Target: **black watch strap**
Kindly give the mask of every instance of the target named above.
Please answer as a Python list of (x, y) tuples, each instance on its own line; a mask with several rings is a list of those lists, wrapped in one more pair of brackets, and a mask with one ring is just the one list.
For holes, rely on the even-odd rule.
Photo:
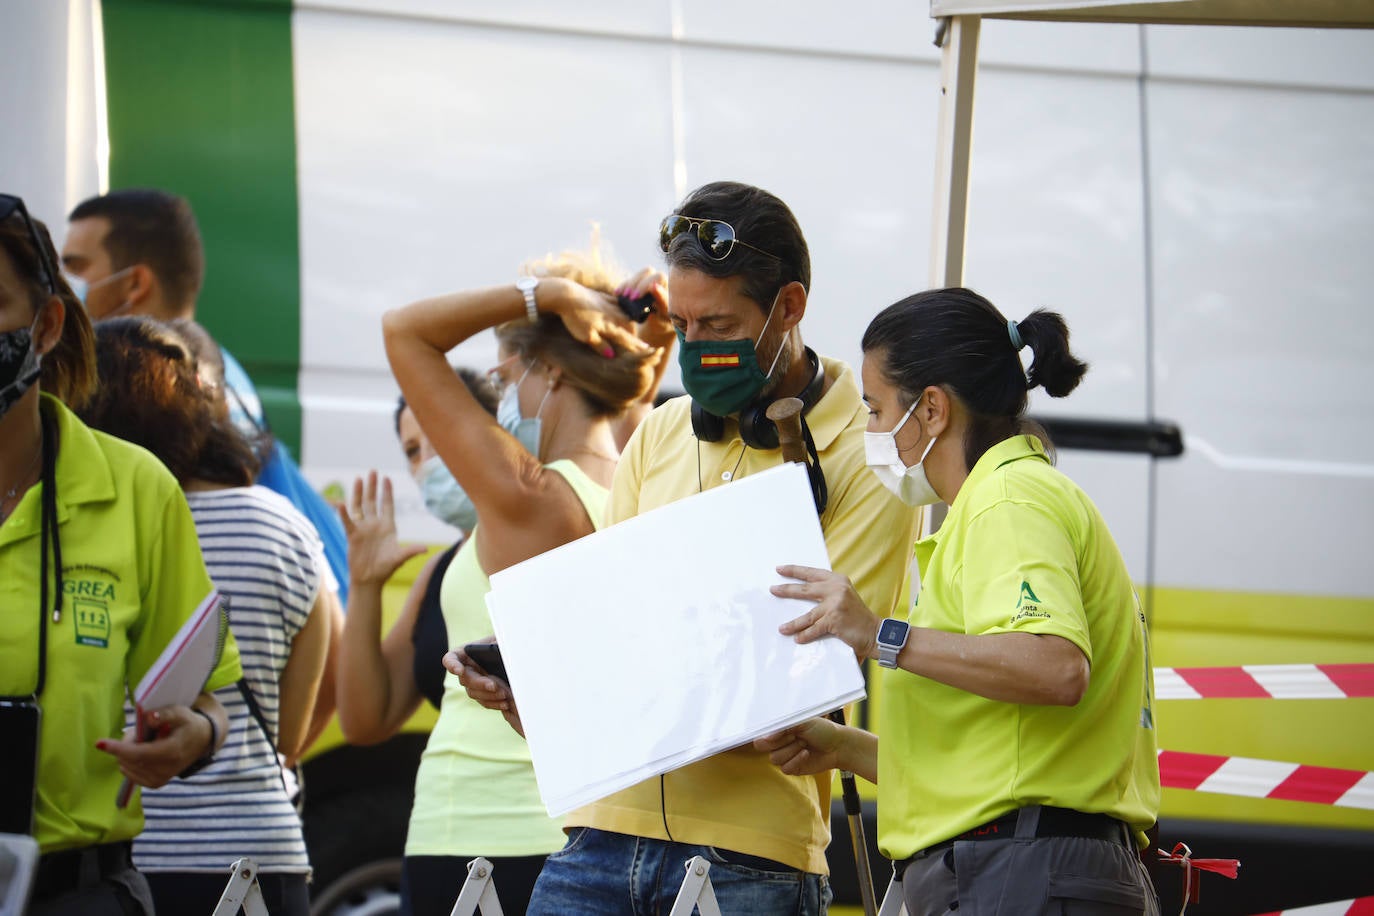
[(177, 774), (178, 778), (185, 778), (195, 774), (206, 768), (213, 760), (219, 741), (219, 730), (212, 716), (200, 708), (192, 706), (191, 711), (203, 717), (211, 727), (211, 739), (206, 753)]

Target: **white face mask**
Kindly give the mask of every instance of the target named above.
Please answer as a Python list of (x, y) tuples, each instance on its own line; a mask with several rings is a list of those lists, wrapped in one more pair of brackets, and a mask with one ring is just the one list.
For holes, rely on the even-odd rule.
[(916, 409), (920, 402), (919, 397), (891, 430), (886, 432), (864, 432), (864, 439), (866, 463), (885, 487), (910, 506), (922, 506), (939, 502), (940, 498), (928, 481), (922, 464), (937, 440), (933, 436), (916, 464), (907, 467), (901, 459), (895, 436)]

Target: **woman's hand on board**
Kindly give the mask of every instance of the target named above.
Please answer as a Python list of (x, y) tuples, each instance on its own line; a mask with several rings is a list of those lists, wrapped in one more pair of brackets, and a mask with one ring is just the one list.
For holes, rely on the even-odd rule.
[(815, 607), (806, 613), (782, 625), (778, 631), (785, 636), (792, 636), (801, 644), (810, 643), (826, 636), (835, 636), (854, 649), (860, 660), (874, 655), (880, 619), (869, 610), (857, 593), (848, 577), (829, 570), (802, 566), (785, 565), (777, 568), (779, 574), (796, 582), (772, 586), (770, 590), (774, 596), (815, 602)]

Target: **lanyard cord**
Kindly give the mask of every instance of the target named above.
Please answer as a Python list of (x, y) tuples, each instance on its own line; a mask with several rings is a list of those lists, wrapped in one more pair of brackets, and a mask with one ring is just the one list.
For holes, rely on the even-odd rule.
[(57, 434), (54, 420), (49, 412), (41, 412), (42, 444), (40, 551), (40, 598), (38, 675), (34, 695), (35, 699), (40, 695), (45, 684), (46, 671), (48, 591), (49, 582), (48, 567), (48, 546), (51, 541), (54, 564), (55, 592), (52, 605), (53, 623), (60, 621), (63, 588), (61, 551), (56, 503), (55, 467), (58, 447)]
[[(818, 516), (823, 514), (828, 504), (828, 487), (811, 432), (803, 414), (801, 422), (805, 446), (811, 459), (806, 466), (815, 506)], [(700, 449), (700, 439), (694, 436), (696, 448), (698, 487), (699, 494), (704, 490)], [(726, 482), (735, 480), (748, 446), (741, 441), (742, 452)]]
[(63, 587), (61, 553), (56, 505), (55, 465), (58, 445), (55, 422), (46, 410), (39, 415), (42, 434), (41, 449), (40, 540), (40, 593), (38, 658), (36, 686), (30, 696), (6, 696), (0, 698), (7, 701), (24, 700), (36, 702), (45, 685), (46, 675), (48, 591), (49, 584), (48, 561), (48, 545), (51, 540), (55, 569), (55, 594), (52, 609), (54, 624), (60, 620)]

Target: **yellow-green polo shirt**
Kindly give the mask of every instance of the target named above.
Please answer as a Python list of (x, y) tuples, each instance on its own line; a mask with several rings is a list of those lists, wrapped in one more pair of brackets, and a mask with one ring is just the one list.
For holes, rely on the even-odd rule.
[(1109, 814), (1142, 831), (1156, 820), (1160, 794), (1152, 705), (1153, 689), (1144, 618), (1123, 560), (1097, 509), (1083, 491), (1051, 465), (1039, 439), (1018, 435), (996, 445), (978, 459), (938, 533), (915, 544), (921, 587), (908, 619), (915, 626), (973, 635), (1018, 632), (1059, 635), (1080, 647), (1092, 665), (1088, 689), (1076, 707), (1022, 705), (991, 700), (900, 670), (884, 672), (879, 748), (879, 848), (897, 860), (1024, 805), (1041, 804)]
[[(812, 873), (827, 874), (825, 850), (829, 842), (830, 772), (810, 777), (785, 776), (765, 755), (743, 746), (666, 774), (663, 778), (646, 781), (569, 814), (567, 824), (645, 837), (711, 846), (775, 860)], [(849, 576), (868, 607), (887, 617), (898, 603), (918, 514), (890, 495), (864, 463), (863, 434), (868, 417), (854, 375), (843, 362), (822, 359), (830, 387), (806, 416), (829, 488), (829, 503), (820, 520), (833, 568)], [(614, 478), (606, 521), (610, 525), (699, 492), (781, 464), (781, 451), (745, 449), (733, 419), (728, 419), (720, 442), (699, 442), (692, 434), (689, 397), (681, 397), (663, 404), (642, 423), (626, 447)], [(690, 555), (659, 558), (674, 575), (709, 575), (709, 570), (695, 569)], [(653, 613), (653, 602), (647, 601), (644, 611)]]
[[(42, 852), (130, 839), (142, 830), (143, 816), (137, 797), (122, 811), (115, 804), (122, 779), (115, 758), (95, 748), (96, 740), (122, 736), (126, 687), (131, 691), (194, 609), (212, 590), (188, 506), (175, 479), (155, 457), (139, 447), (88, 428), (57, 400), (44, 395), (42, 408), (56, 416), (60, 444), (55, 476), (64, 586), (63, 611), (57, 623), (47, 614), (48, 655), (45, 687), (39, 699), (42, 713), (35, 833)], [(37, 679), (40, 573), (41, 485), (31, 488), (0, 528), (0, 695), (31, 694)], [(229, 685), (241, 676), (238, 651), (230, 635), (206, 689)]]

